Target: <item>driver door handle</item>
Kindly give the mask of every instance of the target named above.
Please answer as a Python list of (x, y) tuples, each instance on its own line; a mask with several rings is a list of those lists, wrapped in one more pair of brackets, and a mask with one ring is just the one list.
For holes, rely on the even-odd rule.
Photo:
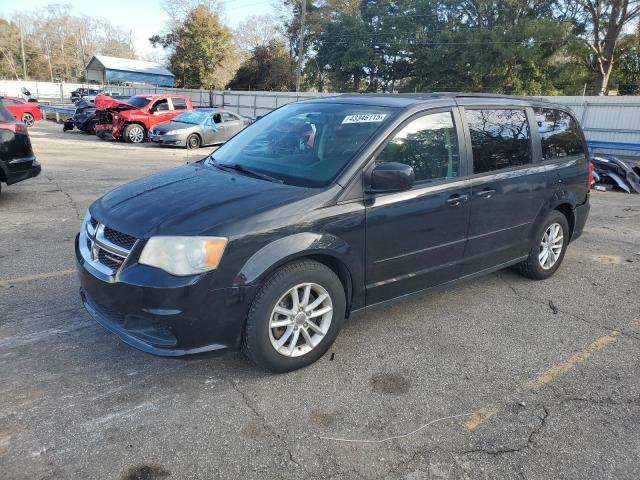
[(452, 194), (446, 201), (446, 203), (450, 206), (458, 206), (463, 204), (467, 202), (468, 200), (468, 195), (466, 194)]

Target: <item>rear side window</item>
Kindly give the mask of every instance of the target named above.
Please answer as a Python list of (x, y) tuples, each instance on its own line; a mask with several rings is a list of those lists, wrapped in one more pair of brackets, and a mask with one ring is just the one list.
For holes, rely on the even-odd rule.
[(473, 172), (477, 174), (514, 167), (527, 165), (531, 163), (530, 133), (525, 111), (516, 109), (481, 109), (479, 110), (466, 110), (466, 115), (471, 137), (473, 157)]
[(182, 98), (172, 98), (172, 102), (174, 110), (182, 110), (187, 109), (187, 105), (185, 100)]
[(577, 122), (569, 114), (563, 111), (549, 108), (535, 108), (534, 110), (541, 139), (543, 160), (580, 155), (585, 155), (585, 150), (581, 134)]
[(449, 178), (457, 177), (459, 173), (459, 152), (457, 136), (451, 112), (442, 112), (422, 116), (412, 121), (400, 130), (390, 141), (376, 159), (376, 163), (395, 162), (407, 164), (413, 168), (416, 182), (432, 181)]

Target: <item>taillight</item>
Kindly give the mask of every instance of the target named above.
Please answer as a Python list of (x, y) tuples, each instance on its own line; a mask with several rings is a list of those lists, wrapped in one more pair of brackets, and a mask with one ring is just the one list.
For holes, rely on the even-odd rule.
[(19, 134), (27, 134), (28, 132), (26, 124), (25, 124), (21, 122), (13, 122), (9, 123), (0, 123), (0, 129), (3, 129), (11, 131), (14, 133)]
[(588, 186), (588, 191), (590, 191), (593, 183), (594, 183), (594, 179), (593, 175), (594, 167), (592, 163), (590, 162), (588, 162), (588, 181), (587, 188)]

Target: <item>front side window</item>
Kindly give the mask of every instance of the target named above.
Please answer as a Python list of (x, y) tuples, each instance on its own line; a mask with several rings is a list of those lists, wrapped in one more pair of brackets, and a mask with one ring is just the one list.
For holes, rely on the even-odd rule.
[(543, 160), (580, 155), (585, 155), (585, 150), (582, 138), (577, 122), (567, 113), (563, 111), (549, 108), (535, 108), (534, 110), (541, 139)]
[(226, 122), (235, 121), (240, 119), (233, 114), (228, 112), (223, 112), (222, 115), (223, 120)]
[(289, 104), (267, 115), (240, 132), (210, 156), (206, 164), (226, 166), (238, 165), (270, 176), (289, 184), (308, 187), (326, 187), (354, 157), (365, 143), (384, 125), (391, 119), (397, 109), (381, 106), (318, 102), (303, 102)]
[(459, 175), (459, 166), (460, 160), (457, 136), (451, 111), (422, 116), (412, 121), (402, 128), (390, 141), (376, 159), (376, 163), (395, 162), (407, 164), (413, 168), (416, 182), (432, 181), (456, 177)]
[(532, 160), (530, 144), (530, 133), (525, 111), (516, 109), (481, 109), (477, 110), (465, 110), (471, 138), (473, 157), (473, 172), (477, 174), (530, 164)]
[(169, 106), (168, 101), (167, 99), (161, 99), (156, 102), (155, 103), (152, 108), (154, 112), (158, 112), (167, 111), (169, 110)]

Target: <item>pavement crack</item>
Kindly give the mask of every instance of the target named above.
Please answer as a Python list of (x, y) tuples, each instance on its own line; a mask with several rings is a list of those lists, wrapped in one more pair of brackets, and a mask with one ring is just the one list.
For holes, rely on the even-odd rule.
[(82, 219), (80, 212), (77, 205), (69, 193), (61, 187), (59, 183), (54, 179), (52, 177), (46, 176), (47, 180), (55, 186), (57, 191), (63, 194), (67, 199), (74, 211), (76, 216), (79, 220)]
[(620, 335), (640, 341), (640, 337), (633, 334), (622, 331), (618, 327), (607, 325), (603, 325), (597, 322), (592, 321), (582, 316), (560, 308), (555, 304), (545, 300), (539, 300), (528, 297), (522, 294), (506, 279), (499, 273), (495, 273), (496, 277), (502, 281), (517, 297), (533, 304), (549, 307), (553, 304), (554, 313), (561, 313), (575, 319), (587, 324), (593, 326), (606, 330), (616, 330)]
[(259, 420), (265, 430), (280, 441), (284, 447), (290, 461), (313, 478), (313, 473), (308, 470), (303, 464), (296, 460), (285, 438), (276, 430), (270, 425), (264, 416), (255, 406), (247, 394), (241, 389), (237, 383), (232, 380), (228, 380), (234, 390), (240, 395), (246, 405)]
[(516, 453), (524, 451), (532, 447), (535, 442), (535, 439), (545, 427), (550, 413), (549, 407), (542, 405), (543, 414), (539, 416), (540, 420), (539, 424), (531, 430), (526, 439), (527, 440), (520, 445), (512, 447), (501, 447), (497, 448), (481, 447), (465, 450), (457, 454), (461, 455), (466, 455), (476, 453), (481, 453), (493, 456), (498, 456), (511, 453)]

